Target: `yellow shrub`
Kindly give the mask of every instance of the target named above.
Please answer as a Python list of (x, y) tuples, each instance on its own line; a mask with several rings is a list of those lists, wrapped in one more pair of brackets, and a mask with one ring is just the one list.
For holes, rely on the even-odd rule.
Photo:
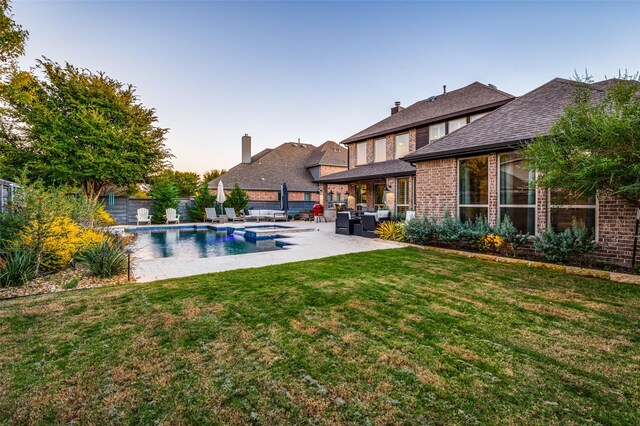
[(485, 236), (481, 240), (481, 246), (483, 250), (493, 252), (499, 252), (503, 248), (504, 244), (504, 240), (499, 236), (494, 234), (490, 234)]
[[(98, 243), (102, 242), (105, 237), (103, 233), (89, 228), (84, 228), (69, 218), (63, 217), (56, 219), (50, 224), (44, 227), (42, 234), (45, 235), (43, 246), (41, 265), (43, 270), (54, 271), (64, 269), (80, 251), (92, 244)], [(23, 239), (26, 246), (31, 246), (35, 243), (33, 234), (26, 234)]]
[(381, 223), (376, 227), (375, 234), (379, 236), (381, 239), (401, 242), (405, 240), (404, 230), (405, 232), (405, 226), (404, 222), (394, 221), (387, 221)]
[(110, 226), (115, 225), (115, 221), (110, 215), (104, 208), (105, 207), (100, 206), (100, 208), (96, 211), (95, 215), (95, 219), (98, 225), (101, 226)]

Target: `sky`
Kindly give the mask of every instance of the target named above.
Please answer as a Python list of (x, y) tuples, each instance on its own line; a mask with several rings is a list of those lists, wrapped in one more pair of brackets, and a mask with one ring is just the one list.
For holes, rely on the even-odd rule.
[(121, 82), (133, 84), (143, 104), (156, 110), (160, 126), (170, 129), (166, 143), (175, 157), (172, 161), (176, 170), (202, 172), (216, 168), (230, 168), (241, 161), (241, 137), (246, 133), (252, 136), (252, 153), (292, 140), (318, 145), (329, 139), (338, 142), (388, 116), (395, 100), (406, 106), (441, 92), (445, 83), (449, 92), (477, 80), (516, 95), (521, 95), (555, 77), (571, 78), (575, 70), (583, 75), (585, 68), (597, 79), (617, 75), (618, 70), (640, 71), (637, 41), (640, 37), (640, 2), (438, 2), (422, 1), (404, 2), (339, 2), (99, 1), (13, 1), (14, 19), (30, 32), (26, 55), (21, 61), (22, 68), (30, 68), (40, 56), (107, 74)]

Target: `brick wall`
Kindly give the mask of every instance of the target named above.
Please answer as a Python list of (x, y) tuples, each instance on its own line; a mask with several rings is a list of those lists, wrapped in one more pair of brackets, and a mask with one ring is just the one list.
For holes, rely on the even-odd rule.
[(347, 170), (347, 166), (328, 166), (324, 165), (320, 167), (320, 177), (340, 172)]
[(416, 211), (418, 216), (426, 215), (431, 218), (438, 218), (443, 217), (446, 209), (453, 214), (457, 214), (457, 204), (456, 200), (457, 194), (457, 163), (456, 159), (444, 159), (440, 160), (426, 161), (417, 163), (416, 168), (416, 196), (417, 194)]
[[(627, 266), (631, 266), (631, 259), (633, 252), (633, 234), (635, 225), (636, 209), (617, 198), (609, 196), (602, 196), (598, 198), (597, 214), (598, 230), (598, 244), (600, 249), (594, 257), (598, 258), (604, 261)], [(640, 257), (636, 257), (637, 262)]]

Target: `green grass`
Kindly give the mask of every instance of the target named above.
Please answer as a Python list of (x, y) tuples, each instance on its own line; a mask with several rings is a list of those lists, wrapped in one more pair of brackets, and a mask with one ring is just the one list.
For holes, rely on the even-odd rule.
[(205, 424), (360, 423), (451, 424), (640, 424), (640, 287), (406, 248), (355, 254), (313, 261), (149, 283), (64, 293), (0, 302), (0, 423), (44, 424), (76, 422), (82, 424)]

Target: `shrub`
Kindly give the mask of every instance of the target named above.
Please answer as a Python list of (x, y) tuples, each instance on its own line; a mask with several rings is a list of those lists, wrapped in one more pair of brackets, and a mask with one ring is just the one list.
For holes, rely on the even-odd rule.
[[(509, 248), (512, 256), (516, 257), (520, 249), (526, 242), (530, 235), (528, 233), (522, 234), (513, 224), (509, 216), (505, 215), (497, 225), (495, 229), (496, 234), (501, 237)], [(505, 246), (505, 252), (508, 252)]]
[(11, 210), (4, 213), (0, 214), (0, 251), (7, 251), (11, 250), (11, 245), (16, 241), (20, 239), (20, 235), (28, 225), (28, 217), (20, 211), (15, 211)]
[(458, 243), (464, 234), (464, 226), (457, 217), (453, 217), (447, 210), (441, 222), (437, 222), (434, 227), (436, 236), (438, 241), (450, 244), (453, 243)]
[(478, 250), (484, 251), (488, 249), (488, 242), (487, 237), (492, 235), (493, 231), (488, 223), (486, 216), (482, 215), (477, 216), (475, 221), (468, 219), (466, 223), (462, 227), (462, 231), (461, 236), (466, 237), (469, 244), (474, 248)]
[(90, 270), (92, 274), (100, 278), (107, 278), (122, 273), (126, 270), (128, 257), (122, 245), (114, 238), (104, 238), (101, 243), (94, 244), (83, 250), (78, 259)]
[(179, 204), (178, 191), (174, 184), (167, 180), (158, 180), (154, 185), (150, 192), (150, 196), (153, 198), (152, 209), (152, 221), (155, 223), (163, 223), (166, 219), (166, 209), (172, 208), (177, 209)]
[(401, 242), (405, 241), (405, 226), (404, 222), (396, 221), (387, 221), (379, 224), (376, 228), (375, 232), (381, 239)]
[(34, 251), (23, 247), (16, 246), (4, 255), (4, 260), (0, 260), (0, 287), (24, 285), (37, 276), (36, 266), (37, 267)]
[(542, 252), (546, 260), (559, 263), (563, 263), (572, 258), (576, 258), (593, 251), (597, 248), (591, 232), (581, 223), (574, 221), (572, 227), (558, 233), (551, 229), (541, 232), (539, 236), (534, 239), (534, 246), (536, 250)]
[(249, 199), (247, 194), (237, 183), (229, 194), (224, 204), (227, 206), (234, 208), (236, 215), (238, 215), (247, 207)]
[(417, 218), (411, 219), (405, 226), (405, 236), (408, 241), (416, 244), (427, 245), (432, 243), (433, 241), (436, 229), (435, 230), (436, 221), (430, 221), (425, 215), (421, 219)]
[(480, 240), (480, 247), (482, 251), (488, 251), (494, 253), (502, 252), (501, 251), (504, 245), (504, 240), (499, 236), (495, 234), (490, 234), (483, 236)]
[(215, 206), (216, 197), (210, 193), (207, 182), (205, 182), (199, 186), (196, 191), (196, 196), (195, 194), (193, 205), (189, 204), (186, 207), (189, 214), (190, 219), (194, 221), (204, 221), (205, 217), (205, 208), (210, 208)]

